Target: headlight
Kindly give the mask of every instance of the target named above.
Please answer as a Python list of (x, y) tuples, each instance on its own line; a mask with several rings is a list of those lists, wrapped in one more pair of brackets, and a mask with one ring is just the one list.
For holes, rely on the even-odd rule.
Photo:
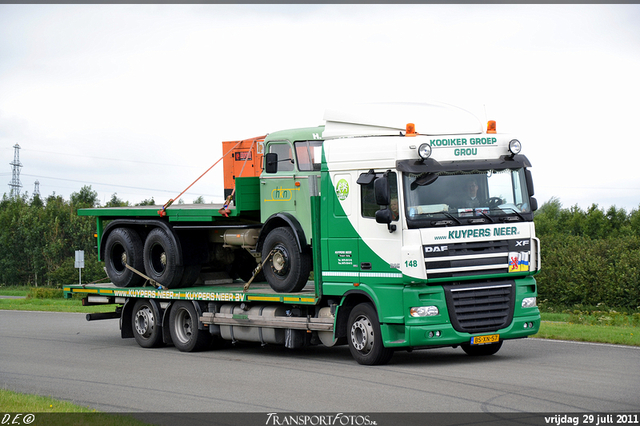
[(537, 298), (535, 297), (527, 297), (529, 298), (524, 298), (522, 302), (522, 308), (529, 308), (536, 307), (537, 305)]
[(432, 152), (432, 149), (429, 143), (424, 143), (419, 146), (418, 151), (419, 156), (423, 159), (425, 159), (429, 158)]
[(419, 307), (414, 307), (410, 309), (410, 315), (413, 317), (422, 317), (435, 316), (439, 314), (439, 309), (435, 306), (423, 306)]
[(509, 142), (509, 151), (514, 155), (519, 154), (521, 150), (522, 146), (520, 141), (516, 139), (514, 139)]

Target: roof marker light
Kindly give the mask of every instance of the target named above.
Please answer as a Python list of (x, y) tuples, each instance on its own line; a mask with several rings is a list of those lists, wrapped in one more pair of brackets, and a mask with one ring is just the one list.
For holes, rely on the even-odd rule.
[(405, 136), (414, 137), (418, 134), (416, 132), (415, 129), (415, 124), (413, 123), (407, 123), (406, 126), (406, 132)]
[(493, 134), (497, 133), (496, 128), (496, 121), (492, 120), (491, 120), (487, 122), (487, 133), (489, 134)]

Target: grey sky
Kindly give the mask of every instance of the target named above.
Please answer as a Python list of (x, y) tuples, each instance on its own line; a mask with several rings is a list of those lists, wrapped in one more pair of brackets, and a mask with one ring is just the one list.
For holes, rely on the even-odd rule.
[[(221, 156), (221, 141), (247, 138), (283, 129), (322, 124), (324, 109), (343, 102), (401, 101), (415, 102), (440, 101), (466, 108), (482, 120), (497, 119), (499, 132), (511, 132), (523, 142), (523, 152), (532, 160), (537, 197), (541, 203), (555, 196), (566, 206), (615, 205), (630, 210), (640, 205), (640, 174), (636, 168), (640, 139), (636, 130), (640, 114), (640, 5), (83, 5), (0, 5), (0, 181), (8, 194), (14, 145), (20, 144), (22, 190), (31, 193), (36, 179), (44, 196), (54, 193), (65, 197), (89, 184), (105, 203), (114, 192), (133, 203), (152, 197), (161, 204), (177, 195)], [(222, 169), (220, 164), (183, 197), (187, 203), (202, 195), (207, 202), (222, 200)]]

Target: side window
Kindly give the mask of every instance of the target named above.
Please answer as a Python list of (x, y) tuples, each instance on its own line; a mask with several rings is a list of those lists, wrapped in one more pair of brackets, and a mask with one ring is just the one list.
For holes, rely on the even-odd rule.
[[(362, 217), (375, 219), (375, 213), (382, 207), (375, 202), (374, 185), (374, 180), (369, 183), (360, 185), (361, 189), (361, 211)], [(392, 211), (394, 221), (398, 221), (398, 202), (397, 179), (395, 172), (390, 172), (388, 176), (389, 180), (391, 200), (390, 207)], [(383, 175), (382, 173), (375, 173), (375, 179)]]
[(287, 143), (270, 143), (269, 153), (276, 153), (278, 156), (278, 171), (294, 171), (294, 159), (292, 153), (291, 146)]
[(321, 155), (322, 141), (314, 140), (316, 141), (299, 141), (294, 143), (299, 171), (320, 171), (321, 167)]

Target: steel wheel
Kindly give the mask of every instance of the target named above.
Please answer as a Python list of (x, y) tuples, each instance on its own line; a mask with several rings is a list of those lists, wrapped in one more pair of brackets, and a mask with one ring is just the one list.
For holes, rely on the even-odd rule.
[(379, 365), (386, 364), (391, 358), (393, 354), (393, 350), (385, 347), (384, 346), (377, 312), (371, 303), (362, 303), (353, 308), (349, 316), (348, 325), (348, 337), (349, 347), (352, 355), (357, 362), (364, 365)]
[(198, 326), (199, 316), (192, 302), (184, 301), (179, 301), (171, 308), (170, 319), (170, 332), (173, 343), (180, 351), (187, 352), (193, 352), (202, 350), (209, 346), (212, 341), (212, 337), (208, 330), (200, 330)]
[(161, 321), (149, 300), (137, 300), (134, 306), (132, 317), (132, 324), (134, 336), (140, 346), (148, 348), (161, 346), (163, 344), (161, 328)]

